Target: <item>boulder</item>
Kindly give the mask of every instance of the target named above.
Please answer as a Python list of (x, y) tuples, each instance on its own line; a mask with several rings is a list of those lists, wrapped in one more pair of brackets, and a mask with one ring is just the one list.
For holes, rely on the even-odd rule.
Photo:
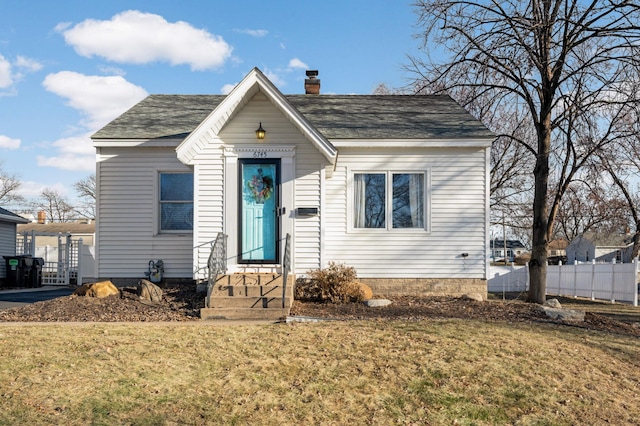
[(369, 307), (382, 307), (390, 305), (392, 303), (390, 300), (386, 299), (372, 299), (364, 301), (364, 304)]
[(102, 281), (100, 282), (92, 283), (88, 283), (81, 286), (74, 291), (73, 295), (92, 297), (98, 298), (102, 298), (113, 295), (120, 294), (120, 290), (110, 281)]
[(148, 280), (143, 279), (138, 282), (137, 287), (137, 294), (141, 300), (150, 301), (148, 302), (158, 303), (162, 301), (163, 293), (162, 289), (155, 284)]
[(555, 299), (552, 299), (546, 300), (544, 304), (542, 305), (544, 306), (552, 308), (561, 309), (562, 307), (558, 299), (553, 298)]
[(577, 310), (556, 308), (545, 306), (540, 307), (545, 313), (549, 317), (553, 319), (560, 320), (566, 322), (584, 322), (585, 312)]
[(364, 301), (372, 299), (373, 295), (372, 289), (366, 284), (361, 282), (357, 281), (353, 282), (354, 287), (354, 291), (358, 293), (359, 297), (358, 300), (360, 300)]

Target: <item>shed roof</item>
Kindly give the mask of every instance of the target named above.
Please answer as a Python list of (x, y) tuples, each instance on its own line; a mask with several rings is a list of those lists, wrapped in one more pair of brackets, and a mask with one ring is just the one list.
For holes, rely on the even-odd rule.
[[(447, 95), (286, 95), (285, 99), (307, 119), (326, 139), (492, 139), (496, 136)], [(95, 133), (92, 139), (156, 139), (171, 138), (184, 139), (225, 99), (223, 95), (159, 95), (149, 96)]]

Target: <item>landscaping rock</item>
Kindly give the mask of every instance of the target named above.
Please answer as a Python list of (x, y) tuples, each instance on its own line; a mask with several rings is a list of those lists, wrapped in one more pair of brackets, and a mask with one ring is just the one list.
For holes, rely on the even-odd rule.
[(462, 299), (475, 301), (482, 302), (485, 300), (483, 296), (481, 294), (477, 293), (467, 293), (469, 294), (464, 294), (462, 297)]
[(558, 299), (553, 298), (555, 299), (552, 299), (546, 300), (544, 304), (542, 305), (544, 306), (552, 308), (561, 309), (562, 307)]
[(382, 307), (390, 305), (392, 303), (390, 300), (386, 299), (372, 299), (364, 301), (364, 304), (369, 307)]
[(356, 287), (355, 291), (358, 293), (355, 297), (360, 296), (360, 300), (364, 301), (372, 299), (373, 295), (372, 289), (366, 284), (356, 281), (355, 280), (354, 285)]
[(84, 284), (74, 291), (74, 295), (91, 297), (98, 298), (102, 298), (113, 295), (120, 294), (120, 290), (110, 281), (100, 281), (102, 282), (90, 283)]
[(158, 303), (162, 301), (163, 293), (162, 289), (155, 284), (148, 280), (143, 279), (138, 282), (137, 287), (137, 294), (141, 300), (150, 301), (148, 302)]
[(584, 322), (585, 316), (585, 312), (576, 310), (555, 308), (546, 306), (541, 306), (542, 309), (548, 317), (556, 320), (560, 320), (566, 322)]

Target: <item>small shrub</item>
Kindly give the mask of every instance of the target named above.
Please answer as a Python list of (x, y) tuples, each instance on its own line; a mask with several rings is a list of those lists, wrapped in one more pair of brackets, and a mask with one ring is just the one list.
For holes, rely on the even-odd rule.
[(364, 300), (365, 296), (359, 285), (355, 281), (357, 278), (355, 268), (334, 262), (330, 262), (327, 268), (317, 269), (308, 271), (308, 278), (297, 279), (295, 291), (295, 298), (299, 300), (307, 300), (324, 302), (341, 303), (355, 302)]

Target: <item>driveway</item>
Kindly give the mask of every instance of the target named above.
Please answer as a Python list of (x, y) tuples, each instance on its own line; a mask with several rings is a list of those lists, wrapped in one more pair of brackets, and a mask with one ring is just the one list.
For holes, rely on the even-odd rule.
[(0, 310), (24, 305), (70, 295), (73, 293), (74, 289), (66, 287), (41, 287), (34, 289), (4, 289), (0, 290)]

